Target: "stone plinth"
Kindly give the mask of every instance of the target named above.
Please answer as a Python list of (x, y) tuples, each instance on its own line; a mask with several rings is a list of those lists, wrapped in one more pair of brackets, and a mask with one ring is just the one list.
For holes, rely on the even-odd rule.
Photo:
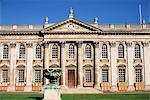
[(59, 89), (45, 89), (44, 92), (44, 99), (42, 100), (61, 100), (60, 93)]

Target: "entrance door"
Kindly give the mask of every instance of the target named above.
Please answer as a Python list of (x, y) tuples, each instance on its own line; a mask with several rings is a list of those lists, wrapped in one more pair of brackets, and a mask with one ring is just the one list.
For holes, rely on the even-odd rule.
[(75, 87), (75, 70), (68, 70), (68, 87), (71, 88)]

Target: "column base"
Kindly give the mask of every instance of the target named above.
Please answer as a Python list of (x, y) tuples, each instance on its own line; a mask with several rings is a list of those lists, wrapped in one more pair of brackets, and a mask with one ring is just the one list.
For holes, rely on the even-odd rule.
[(147, 91), (150, 91), (150, 85), (145, 85), (145, 89), (143, 90)]
[(81, 89), (79, 88), (84, 88), (83, 85), (77, 85), (77, 88)]
[(94, 85), (95, 90), (96, 89), (100, 89), (101, 91), (101, 89), (100, 85), (96, 84), (98, 85)]
[(118, 90), (118, 89), (117, 85), (112, 85), (110, 89), (110, 92), (117, 92)]
[(128, 91), (135, 91), (135, 89), (134, 85), (129, 85), (128, 87)]
[(32, 92), (32, 86), (25, 86), (24, 88), (24, 92)]
[(15, 86), (8, 86), (7, 89), (8, 92), (15, 92), (16, 90), (15, 91)]

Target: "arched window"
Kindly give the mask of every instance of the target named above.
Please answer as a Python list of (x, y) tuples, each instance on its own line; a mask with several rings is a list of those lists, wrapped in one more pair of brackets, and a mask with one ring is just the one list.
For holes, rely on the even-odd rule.
[(85, 48), (85, 58), (91, 58), (91, 47), (88, 43)]
[(135, 46), (135, 58), (140, 58), (141, 57), (140, 52), (140, 46), (141, 45), (137, 44)]
[(4, 45), (3, 50), (3, 59), (8, 59), (9, 51), (8, 45)]
[(25, 57), (25, 47), (22, 43), (20, 46), (19, 55), (19, 59), (24, 59)]
[(56, 44), (54, 44), (52, 48), (52, 58), (58, 58), (58, 48)]
[(36, 47), (36, 58), (41, 58), (41, 45), (38, 44)]
[(118, 58), (124, 58), (124, 48), (123, 44), (119, 44), (118, 49)]
[(70, 58), (74, 58), (74, 45), (72, 44), (69, 45), (68, 57)]
[(102, 58), (108, 58), (107, 45), (105, 44), (103, 44), (102, 49)]

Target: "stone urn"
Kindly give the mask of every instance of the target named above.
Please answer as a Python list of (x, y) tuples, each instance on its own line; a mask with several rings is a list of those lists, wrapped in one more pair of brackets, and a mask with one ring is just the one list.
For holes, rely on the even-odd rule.
[(44, 76), (49, 80), (49, 83), (45, 85), (44, 86), (44, 99), (42, 100), (61, 100), (60, 91), (59, 92), (60, 87), (58, 83), (56, 83), (56, 80), (61, 76), (61, 72), (62, 72), (61, 68), (47, 68), (49, 69), (44, 69), (43, 72), (44, 72)]

